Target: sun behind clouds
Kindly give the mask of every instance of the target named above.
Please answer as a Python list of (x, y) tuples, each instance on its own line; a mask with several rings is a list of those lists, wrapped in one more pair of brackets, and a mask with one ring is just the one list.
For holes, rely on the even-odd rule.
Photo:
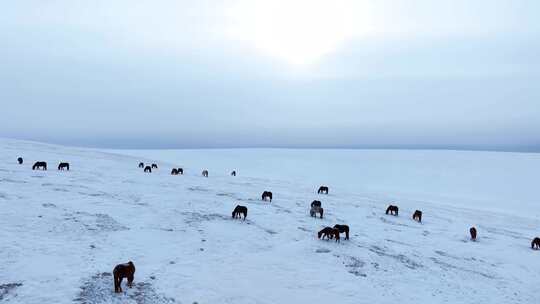
[(229, 8), (227, 15), (229, 21), (228, 34), (235, 39), (247, 42), (266, 55), (274, 56), (294, 65), (304, 65), (314, 63), (322, 57), (336, 50), (346, 41), (366, 34), (371, 30), (369, 14), (369, 8), (364, 1), (339, 0), (335, 1), (312, 0), (272, 0), (268, 1), (242, 1)]

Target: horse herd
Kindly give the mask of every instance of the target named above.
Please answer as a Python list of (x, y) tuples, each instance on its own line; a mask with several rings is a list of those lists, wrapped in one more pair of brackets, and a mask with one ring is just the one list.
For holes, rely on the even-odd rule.
[[(47, 162), (41, 161), (36, 161), (32, 167), (32, 170), (42, 170), (46, 171), (47, 169)], [(58, 166), (58, 170), (65, 170), (69, 171), (70, 169), (70, 164), (66, 162), (60, 162)], [(18, 161), (19, 164), (23, 164), (24, 161), (22, 157), (18, 157), (17, 161)]]
[[(125, 263), (116, 265), (113, 271), (114, 283), (114, 289), (117, 293), (122, 292), (121, 283), (124, 277), (127, 279), (127, 286), (131, 288), (134, 279), (135, 267), (132, 261)], [(318, 239), (335, 240), (335, 242), (340, 242), (342, 232), (345, 234), (345, 240), (349, 240), (350, 230), (349, 225), (337, 224), (332, 227), (325, 227), (317, 233)], [(324, 212), (321, 201), (315, 199), (311, 204), (309, 214), (313, 217), (319, 216), (322, 220)], [(237, 205), (232, 212), (232, 219), (236, 218), (245, 220), (249, 209), (245, 206)], [(399, 216), (399, 207), (394, 205), (389, 205), (386, 210), (386, 215)], [(158, 169), (157, 164), (146, 165), (141, 161), (138, 168), (144, 168), (144, 173), (151, 173), (153, 169)], [(39, 161), (32, 166), (32, 170), (47, 170), (47, 162)], [(272, 202), (273, 193), (269, 191), (264, 191), (261, 196), (261, 200)], [(535, 237), (531, 243), (531, 249), (540, 250), (540, 237)], [(411, 218), (421, 223), (422, 221), (422, 211), (416, 209)], [(471, 240), (475, 241), (477, 238), (477, 230), (474, 226), (469, 229)], [(173, 168), (170, 175), (184, 175), (183, 168)], [(330, 189), (326, 186), (320, 186), (317, 192), (319, 194), (328, 194)], [(58, 170), (69, 170), (69, 163), (61, 162), (58, 166)], [(208, 170), (203, 170), (201, 175), (208, 178)], [(19, 164), (23, 164), (23, 158), (19, 157), (17, 160)], [(232, 171), (230, 176), (236, 176), (236, 171)]]

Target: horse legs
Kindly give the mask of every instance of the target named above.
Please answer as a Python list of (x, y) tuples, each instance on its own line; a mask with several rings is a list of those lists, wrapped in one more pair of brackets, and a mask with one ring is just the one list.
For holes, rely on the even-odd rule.
[(118, 277), (120, 276), (116, 275), (114, 277), (115, 288), (115, 292), (120, 293), (122, 292), (121, 284), (123, 279), (123, 277)]
[(127, 284), (129, 288), (132, 288), (134, 277), (133, 273), (132, 275), (131, 273), (128, 277), (127, 275)]

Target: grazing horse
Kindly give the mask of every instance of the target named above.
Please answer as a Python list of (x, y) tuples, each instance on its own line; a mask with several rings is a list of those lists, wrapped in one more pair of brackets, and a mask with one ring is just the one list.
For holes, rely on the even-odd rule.
[(47, 163), (45, 162), (40, 161), (38, 162), (37, 162), (33, 165), (32, 170), (36, 170), (41, 168), (43, 170), (47, 170)]
[(323, 217), (324, 209), (322, 207), (318, 206), (312, 206), (310, 210), (310, 216), (315, 217), (317, 216), (315, 215), (319, 212), (321, 220)]
[(340, 234), (338, 229), (333, 228), (329, 227), (325, 227), (325, 228), (318, 232), (318, 237), (319, 239), (327, 237), (327, 239), (331, 239), (335, 238), (336, 242), (340, 242)]
[(69, 171), (70, 166), (69, 163), (61, 162), (60, 164), (59, 162), (58, 169), (59, 170), (63, 170), (65, 169)]
[(138, 166), (140, 168), (144, 168), (144, 166), (145, 166), (143, 162), (140, 162)]
[(536, 237), (536, 239), (535, 237), (531, 243), (531, 247), (532, 249), (536, 249), (536, 250), (540, 249), (540, 237)]
[(231, 173), (231, 176), (236, 176), (236, 171), (233, 170)]
[(240, 220), (242, 213), (244, 217), (243, 219), (245, 220), (246, 219), (248, 210), (247, 207), (239, 205), (237, 205), (233, 211), (232, 214), (232, 218), (239, 218)]
[(203, 169), (202, 174), (204, 177), (208, 177), (208, 170), (204, 170)]
[(171, 175), (178, 175), (178, 170), (175, 168), (173, 168), (171, 172)]
[(328, 188), (327, 186), (320, 186), (318, 190), (318, 194), (325, 193), (323, 194), (328, 194), (329, 189)]
[(475, 227), (471, 227), (469, 231), (470, 231), (471, 239), (471, 240), (476, 241), (477, 235), (477, 231)]
[(390, 214), (389, 213), (392, 215), (398, 216), (399, 207), (398, 209), (398, 207), (393, 205), (389, 205), (387, 209), (386, 210), (386, 214)]
[(114, 284), (115, 292), (118, 293), (122, 292), (121, 283), (123, 279), (123, 278), (127, 278), (127, 285), (130, 289), (132, 287), (132, 283), (134, 279), (135, 267), (133, 263), (134, 262), (129, 261), (128, 263), (123, 264), (119, 264), (114, 268), (113, 272)]
[(262, 194), (262, 199), (264, 202), (268, 198), (271, 203), (272, 199), (272, 192), (268, 191), (264, 191)]
[(344, 225), (336, 224), (333, 228), (338, 230), (340, 234), (341, 233), (345, 233), (345, 240), (349, 240), (349, 232), (350, 230), (348, 225)]
[(418, 222), (421, 222), (422, 220), (422, 211), (416, 210), (413, 215), (413, 217), (412, 215), (413, 220), (418, 220)]
[(146, 172), (151, 173), (152, 171), (152, 170), (151, 166), (146, 166), (144, 169), (145, 174)]
[(18, 157), (17, 162), (18, 160), (18, 164), (23, 164), (23, 158), (22, 157)]
[(178, 174), (183, 175), (184, 171), (183, 172), (183, 168), (178, 168), (177, 170)]
[(157, 164), (153, 163), (151, 166), (152, 169), (158, 169), (158, 168)]

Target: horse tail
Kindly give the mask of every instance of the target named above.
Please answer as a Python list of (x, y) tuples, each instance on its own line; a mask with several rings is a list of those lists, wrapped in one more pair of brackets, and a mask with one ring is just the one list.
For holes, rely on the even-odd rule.
[(321, 206), (320, 211), (320, 217), (322, 220), (323, 216), (324, 210)]

